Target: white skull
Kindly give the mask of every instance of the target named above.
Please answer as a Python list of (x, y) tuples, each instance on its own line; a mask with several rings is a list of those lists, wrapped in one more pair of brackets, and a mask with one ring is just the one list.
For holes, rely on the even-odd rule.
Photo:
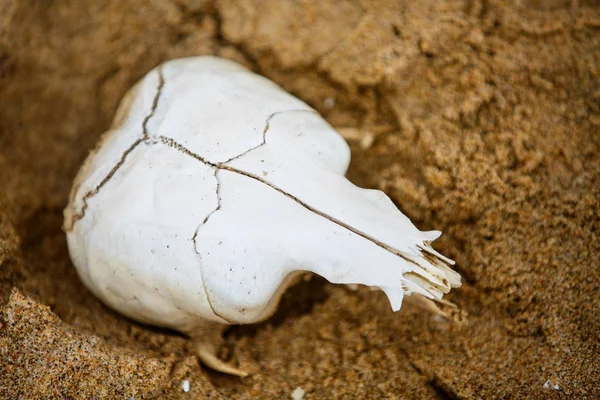
[(192, 335), (208, 324), (251, 324), (269, 317), (274, 311), (282, 293), (302, 271), (312, 271), (333, 283), (373, 285), (384, 290), (394, 310), (399, 310), (405, 293), (418, 293), (436, 300), (460, 283), (460, 276), (447, 266), (454, 263), (429, 247), (440, 232), (420, 232), (381, 191), (359, 189), (344, 177), (351, 156), (346, 142), (310, 107), (271, 82), (230, 61), (209, 56), (169, 61), (149, 73), (123, 100), (111, 129), (107, 132), (77, 175), (65, 215), (65, 226), (71, 257), (84, 284), (107, 305), (138, 321), (175, 329)]

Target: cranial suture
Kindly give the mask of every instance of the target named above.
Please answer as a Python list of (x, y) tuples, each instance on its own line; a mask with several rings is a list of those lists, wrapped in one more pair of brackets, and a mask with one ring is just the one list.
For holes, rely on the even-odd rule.
[(71, 257), (84, 284), (107, 305), (136, 320), (181, 331), (196, 340), (199, 357), (212, 368), (241, 376), (245, 373), (215, 358), (215, 348), (225, 325), (258, 323), (272, 315), (284, 290), (302, 273), (309, 270), (337, 284), (360, 284), (379, 287), (387, 295), (394, 311), (400, 309), (404, 294), (416, 294), (439, 300), (450, 288), (460, 286), (460, 276), (448, 267), (454, 263), (429, 246), (440, 235), (439, 231), (420, 232), (381, 191), (357, 188), (344, 177), (351, 156), (346, 142), (313, 109), (268, 80), (233, 62), (208, 56), (169, 61), (147, 74), (123, 99), (110, 130), (106, 132), (77, 175), (65, 213), (65, 227)]

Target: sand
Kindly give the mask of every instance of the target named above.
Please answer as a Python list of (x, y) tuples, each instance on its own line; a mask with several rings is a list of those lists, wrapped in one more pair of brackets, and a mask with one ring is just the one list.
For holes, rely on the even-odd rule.
[[(593, 0), (449, 1), (193, 1), (189, 0), (67, 1), (0, 0), (0, 398), (236, 398), (289, 398), (298, 386), (306, 399), (343, 398), (472, 399), (477, 398), (600, 399), (600, 274), (600, 7)], [(439, 318), (410, 303), (393, 314), (383, 293), (335, 286), (317, 277), (288, 291), (276, 316), (260, 325), (230, 328), (219, 356), (253, 373), (243, 380), (206, 370), (194, 359), (192, 344), (179, 334), (136, 324), (105, 307), (82, 286), (70, 261), (60, 223), (73, 177), (96, 140), (109, 125), (120, 98), (134, 82), (159, 63), (175, 57), (213, 54), (237, 60), (271, 79), (318, 110), (330, 123), (351, 137), (353, 157), (349, 178), (358, 185), (385, 190), (420, 229), (440, 229), (444, 234), (435, 247), (455, 260), (465, 283), (447, 297), (469, 314), (466, 326)], [(181, 389), (184, 380), (191, 382), (188, 394)]]

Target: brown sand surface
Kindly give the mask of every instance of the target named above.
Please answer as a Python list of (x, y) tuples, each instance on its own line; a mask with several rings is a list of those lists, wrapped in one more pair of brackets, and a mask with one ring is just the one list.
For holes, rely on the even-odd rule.
[[(296, 386), (306, 391), (305, 399), (350, 398), (465, 399), (469, 398), (600, 399), (600, 216), (600, 6), (596, 0), (349, 1), (269, 0), (114, 0), (80, 1), (0, 0), (0, 398), (237, 398), (288, 398)], [(94, 143), (109, 125), (120, 98), (132, 84), (160, 62), (177, 57), (212, 54), (237, 60), (276, 82), (317, 109), (333, 125), (352, 138), (353, 160), (349, 177), (361, 186), (383, 189), (421, 229), (441, 229), (444, 234), (435, 247), (457, 261), (464, 284), (447, 297), (470, 314), (464, 326), (434, 316), (409, 303), (393, 314), (383, 293), (334, 286), (317, 277), (288, 291), (276, 316), (263, 324), (229, 329), (220, 356), (253, 373), (243, 380), (205, 370), (194, 358), (191, 343), (179, 334), (136, 324), (105, 307), (82, 286), (69, 259), (61, 222), (72, 179)], [(191, 381), (191, 392), (182, 393), (182, 380)]]

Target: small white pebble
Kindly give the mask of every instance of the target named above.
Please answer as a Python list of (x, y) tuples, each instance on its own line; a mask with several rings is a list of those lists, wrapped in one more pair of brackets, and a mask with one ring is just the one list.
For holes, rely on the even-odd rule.
[(337, 128), (336, 128), (338, 132), (345, 140), (350, 141), (360, 141), (363, 135), (360, 129), (352, 127), (339, 127)]
[(550, 380), (548, 380), (544, 383), (543, 387), (544, 389), (548, 389), (550, 385)]
[(291, 394), (291, 398), (294, 400), (303, 400), (305, 393), (305, 391), (300, 387), (296, 387)]
[(329, 97), (324, 100), (323, 104), (325, 108), (330, 109), (334, 107), (335, 103), (335, 99), (333, 97)]
[(442, 322), (446, 321), (446, 318), (444, 316), (440, 315), (434, 315), (433, 318), (436, 322)]
[(346, 286), (349, 290), (354, 291), (358, 291), (359, 287), (359, 285), (357, 284), (347, 284)]
[(190, 388), (190, 381), (188, 380), (184, 380), (182, 383), (182, 388), (185, 393), (189, 392)]
[(371, 147), (374, 142), (375, 138), (373, 134), (369, 132), (365, 132), (363, 137), (361, 139), (359, 144), (361, 148), (361, 149), (365, 150)]
[(555, 390), (559, 390), (559, 385), (557, 384), (553, 386), (554, 391)]

